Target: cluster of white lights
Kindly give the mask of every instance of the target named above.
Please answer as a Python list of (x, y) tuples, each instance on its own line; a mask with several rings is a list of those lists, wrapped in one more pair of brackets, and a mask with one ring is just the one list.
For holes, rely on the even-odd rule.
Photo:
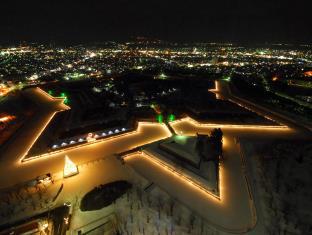
[[(97, 139), (103, 137), (109, 136), (115, 134), (121, 133), (126, 131), (128, 129), (124, 128), (119, 129), (111, 130), (107, 132), (97, 133), (93, 135), (93, 139)], [(67, 142), (62, 142), (59, 146), (58, 144), (54, 144), (52, 147), (52, 149), (56, 149), (61, 148), (66, 146), (75, 144), (79, 143), (88, 142), (87, 138), (82, 138), (82, 137), (77, 140), (71, 140)]]

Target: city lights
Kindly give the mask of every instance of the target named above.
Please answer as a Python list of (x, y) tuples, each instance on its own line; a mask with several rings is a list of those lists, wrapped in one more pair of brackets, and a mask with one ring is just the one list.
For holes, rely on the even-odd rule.
[(16, 117), (12, 115), (8, 115), (8, 116), (1, 117), (0, 115), (0, 122), (8, 122), (16, 118)]
[(13, 1), (2, 1), (0, 49), (0, 235), (26, 234), (55, 235), (86, 234), (168, 234), (206, 234), (311, 234), (312, 226), (311, 196), (312, 116), (312, 55), (311, 8), (306, 1), (270, 1), (260, 4), (245, 0), (236, 1), (160, 1), (104, 1), (60, 4), (55, 1), (22, 1), (18, 5)]
[[(234, 211), (245, 211), (238, 216), (250, 215), (247, 219), (240, 219), (244, 222), (236, 232), (246, 232), (256, 224), (257, 216), (248, 177), (244, 158), (237, 159), (236, 148), (240, 143), (238, 136), (251, 136), (255, 138), (294, 135), (296, 131), (293, 126), (299, 125), (304, 128), (308, 126), (303, 122), (293, 125), (289, 119), (283, 117), (277, 118), (269, 109), (275, 110), (281, 104), (284, 110), (300, 114), (302, 119), (306, 118), (311, 97), (305, 94), (295, 95), (284, 94), (289, 90), (302, 91), (311, 87), (310, 54), (301, 48), (284, 49), (271, 47), (255, 48), (218, 43), (194, 44), (155, 44), (149, 45), (132, 42), (90, 47), (83, 46), (58, 48), (36, 45), (26, 47), (0, 48), (2, 70), (0, 72), (0, 99), (5, 101), (34, 86), (42, 87), (33, 89), (45, 102), (44, 107), (28, 119), (38, 118), (38, 128), (32, 126), (32, 136), (21, 150), (14, 162), (14, 167), (20, 167), (20, 175), (35, 166), (39, 169), (65, 178), (78, 174), (83, 178), (95, 161), (99, 162), (109, 159), (104, 153), (114, 156), (123, 152), (136, 152), (125, 157), (125, 163), (132, 167), (131, 163), (140, 165), (142, 161), (150, 167), (146, 174), (149, 181), (160, 184), (151, 172), (157, 169), (157, 177), (165, 179), (164, 183), (175, 182), (166, 189), (190, 208), (195, 209), (189, 200), (183, 202), (183, 195), (192, 192), (195, 201), (201, 198), (201, 205), (208, 211), (218, 210), (235, 220)], [(225, 157), (215, 166), (219, 171), (219, 190), (210, 186), (187, 171), (181, 171), (182, 167), (177, 163), (173, 164), (142, 150), (149, 144), (174, 136), (177, 142), (187, 144), (188, 135), (193, 136), (197, 133), (207, 133), (216, 128), (224, 130), (223, 145)], [(5, 111), (0, 118), (2, 131), (24, 118), (17, 113)], [(271, 102), (265, 110), (255, 108), (258, 104), (254, 99), (253, 89), (264, 89), (267, 95), (261, 98), (265, 102)], [(170, 192), (176, 182), (183, 191), (182, 195), (175, 195), (175, 191)], [(136, 130), (131, 122), (142, 118), (148, 118), (147, 122), (139, 122)], [(71, 224), (71, 217), (65, 214), (63, 224), (67, 226)], [(203, 121), (198, 121), (188, 116), (190, 112), (197, 117), (203, 117)], [(71, 108), (71, 112), (63, 115), (56, 114)], [(204, 216), (207, 220), (215, 219), (207, 212)], [(65, 165), (57, 163), (65, 155)], [(79, 178), (63, 180), (65, 184)], [(212, 221), (221, 226), (223, 220)], [(248, 93), (242, 95), (244, 86)], [(41, 114), (46, 116), (40, 120)], [(42, 231), (50, 229), (50, 225)], [(235, 198), (240, 198), (238, 204)], [(79, 170), (75, 162), (79, 163)], [(285, 91), (279, 88), (285, 87)]]
[(306, 71), (305, 73), (304, 71), (304, 76), (308, 77), (312, 77), (312, 71)]

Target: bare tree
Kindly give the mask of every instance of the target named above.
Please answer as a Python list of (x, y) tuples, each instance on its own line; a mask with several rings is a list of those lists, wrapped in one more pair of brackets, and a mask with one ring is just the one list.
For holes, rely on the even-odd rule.
[(190, 222), (190, 226), (192, 230), (193, 230), (196, 218), (194, 214), (192, 213), (191, 213), (189, 218)]
[(163, 202), (162, 196), (160, 195), (157, 196), (157, 201), (158, 215), (158, 219), (160, 219), (161, 211), (163, 207), (164, 203)]
[(170, 209), (170, 216), (173, 216), (173, 212), (175, 204), (175, 202), (172, 198), (169, 203)]

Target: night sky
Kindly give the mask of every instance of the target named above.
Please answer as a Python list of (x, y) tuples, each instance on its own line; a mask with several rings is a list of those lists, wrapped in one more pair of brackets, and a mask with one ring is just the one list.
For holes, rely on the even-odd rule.
[(128, 40), (138, 36), (181, 42), (216, 42), (267, 43), (312, 43), (312, 26), (311, 9), (308, 5), (310, 0), (261, 0), (204, 0), (112, 0), (85, 0), (83, 4), (75, 1), (42, 0), (38, 1), (28, 0), (7, 0), (1, 1), (0, 24), (0, 43), (14, 43), (22, 41), (37, 42), (58, 42), (63, 43), (98, 42), (110, 40)]

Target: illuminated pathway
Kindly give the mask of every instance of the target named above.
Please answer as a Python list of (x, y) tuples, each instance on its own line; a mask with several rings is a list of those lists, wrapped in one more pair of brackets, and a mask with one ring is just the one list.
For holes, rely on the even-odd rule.
[[(62, 172), (64, 164), (64, 156), (68, 155), (78, 166), (80, 174), (64, 180), (65, 186), (59, 200), (59, 204), (72, 197), (78, 191), (80, 196), (100, 183), (107, 182), (113, 179), (125, 178), (126, 176), (123, 169), (127, 169), (112, 155), (116, 153), (121, 153), (143, 145), (169, 137), (171, 134), (165, 124), (139, 122), (137, 130), (94, 142), (50, 153), (26, 162), (21, 161), (24, 156), (53, 117), (56, 112), (68, 108), (59, 100), (55, 100), (38, 89), (32, 89), (29, 93), (42, 109), (28, 124), (16, 138), (10, 148), (3, 155), (0, 166), (0, 188), (7, 187), (36, 177), (48, 173), (58, 174)], [(126, 162), (142, 175), (156, 184), (175, 198), (195, 211), (220, 230), (236, 233), (248, 231), (254, 227), (257, 219), (253, 200), (242, 167), (242, 161), (239, 149), (235, 142), (235, 137), (263, 138), (269, 137), (284, 137), (295, 136), (297, 132), (284, 126), (278, 126), (274, 127), (268, 126), (204, 124), (196, 122), (190, 118), (185, 118), (169, 123), (176, 133), (186, 135), (196, 135), (196, 133), (209, 133), (212, 128), (221, 127), (224, 134), (224, 160), (220, 167), (220, 200), (212, 196), (200, 189), (195, 185), (188, 182), (183, 177), (179, 177), (172, 173), (163, 166), (154, 162), (151, 158), (140, 154), (135, 154), (131, 157), (126, 158)], [(94, 166), (94, 170), (85, 167), (87, 162), (99, 162), (98, 167)]]
[(282, 123), (282, 124), (294, 129), (299, 132), (308, 136), (311, 135), (312, 129), (310, 125), (304, 121), (297, 120), (279, 112), (274, 111), (271, 109), (262, 106), (245, 99), (241, 97), (236, 96), (236, 94), (233, 94), (232, 90), (238, 93), (236, 90), (231, 88), (228, 82), (224, 81), (215, 81), (215, 89), (209, 90), (214, 93), (215, 93), (217, 98), (221, 99), (225, 99), (245, 108), (257, 113), (261, 116), (263, 116), (269, 119), (273, 120), (278, 123)]
[[(40, 158), (25, 162), (21, 162), (25, 155), (48, 124), (53, 117), (56, 111), (67, 107), (52, 106), (56, 103), (46, 94), (38, 89), (33, 89), (27, 93), (40, 102), (38, 105), (44, 104), (44, 111), (39, 112), (34, 117), (14, 140), (6, 152), (2, 154), (0, 169), (1, 174), (0, 181), (0, 188), (7, 187), (36, 177), (48, 173), (54, 173), (62, 171), (64, 164), (64, 156), (68, 155), (76, 164), (80, 164), (105, 157), (117, 153), (126, 151), (145, 144), (169, 137), (171, 134), (164, 124), (139, 122), (137, 130), (135, 131), (118, 135), (114, 137), (110, 137), (106, 139), (102, 139), (92, 143), (79, 145), (75, 147), (62, 150), (46, 154)], [(61, 105), (62, 101), (57, 101), (56, 104)], [(10, 174), (9, 178), (3, 177)]]
[(13, 138), (14, 138), (10, 148), (6, 149), (6, 151), (1, 153), (1, 161), (6, 163), (11, 162), (15, 160), (20, 157), (24, 157), (28, 152), (37, 139), (41, 134), (57, 112), (65, 110), (70, 108), (63, 104), (63, 99), (59, 99), (53, 98), (38, 88), (33, 88), (24, 91), (24, 95), (30, 99), (37, 105), (35, 113), (32, 118), (28, 121), (23, 126)]
[(136, 153), (130, 155), (125, 158), (126, 162), (130, 165), (145, 177), (156, 184), (171, 195), (195, 211), (202, 216), (213, 225), (223, 231), (235, 233), (241, 233), (251, 230), (257, 222), (256, 211), (251, 193), (248, 188), (246, 180), (242, 170), (241, 158), (238, 146), (236, 145), (234, 137), (241, 134), (246, 135), (262, 137), (271, 134), (278, 136), (291, 134), (292, 130), (284, 126), (280, 127), (260, 126), (262, 127), (253, 126), (249, 126), (206, 124), (199, 123), (190, 118), (184, 118), (171, 123), (172, 126), (176, 133), (195, 136), (198, 133), (207, 134), (214, 128), (221, 127), (224, 133), (224, 160), (221, 164), (220, 169), (220, 200), (213, 197), (206, 192), (191, 184), (181, 177), (176, 174), (171, 173), (166, 167), (163, 167), (152, 159), (144, 154)]
[(167, 130), (166, 126), (161, 124), (139, 123), (137, 131), (132, 132), (111, 138), (106, 139), (93, 143), (59, 151), (55, 153), (51, 153), (37, 159), (36, 159), (22, 163), (18, 157), (13, 165), (9, 165), (5, 166), (1, 164), (0, 172), (6, 172), (10, 166), (15, 177), (8, 179), (10, 180), (1, 178), (0, 185), (2, 187), (14, 184), (27, 179), (35, 178), (36, 176), (45, 174), (49, 172), (55, 173), (56, 172), (62, 171), (64, 164), (64, 156), (68, 155), (77, 165), (94, 160), (100, 159), (106, 156), (132, 149), (139, 146), (171, 136), (170, 132)]

